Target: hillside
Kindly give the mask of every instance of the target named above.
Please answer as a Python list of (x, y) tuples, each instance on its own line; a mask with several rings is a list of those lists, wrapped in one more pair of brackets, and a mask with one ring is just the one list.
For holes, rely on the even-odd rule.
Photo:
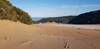
[(93, 11), (85, 13), (79, 15), (69, 22), (69, 23), (74, 24), (100, 24), (100, 10), (95, 10), (97, 11)]
[(32, 20), (30, 16), (28, 15), (29, 14), (20, 9), (14, 6), (7, 0), (0, 0), (0, 19), (3, 20), (7, 20), (16, 21), (14, 22), (19, 21), (25, 24), (32, 24)]
[(63, 16), (61, 17), (54, 17), (44, 18), (38, 21), (39, 22), (44, 23), (49, 22), (53, 22), (66, 24), (70, 22), (68, 21), (70, 21), (74, 18), (76, 17), (74, 16)]
[(43, 23), (48, 22), (54, 22), (58, 23), (71, 24), (100, 24), (100, 10), (96, 10), (96, 11), (87, 12), (79, 15), (77, 16), (70, 16), (56, 17), (44, 18), (39, 21), (39, 22)]

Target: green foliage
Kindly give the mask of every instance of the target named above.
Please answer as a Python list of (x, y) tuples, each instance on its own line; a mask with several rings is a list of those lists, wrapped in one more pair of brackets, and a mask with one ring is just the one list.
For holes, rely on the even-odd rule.
[(20, 9), (14, 6), (11, 5), (13, 4), (9, 4), (11, 3), (7, 0), (0, 0), (0, 19), (4, 19), (14, 21), (19, 21), (25, 24), (32, 24), (33, 22), (31, 18), (28, 14), (29, 13), (27, 13)]

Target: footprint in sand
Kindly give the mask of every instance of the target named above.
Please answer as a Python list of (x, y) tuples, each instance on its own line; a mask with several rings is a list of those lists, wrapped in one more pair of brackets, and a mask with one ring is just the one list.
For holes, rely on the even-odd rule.
[(6, 35), (4, 38), (4, 40), (8, 40), (9, 39)]
[(69, 49), (70, 48), (69, 41), (67, 39), (64, 43), (64, 47), (65, 49)]

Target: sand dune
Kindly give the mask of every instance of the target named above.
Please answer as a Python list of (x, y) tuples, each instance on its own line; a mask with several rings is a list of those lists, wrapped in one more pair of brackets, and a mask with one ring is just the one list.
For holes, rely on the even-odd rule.
[[(100, 26), (99, 25), (89, 26), (91, 25), (86, 25), (83, 27), (77, 26), (73, 25), (75, 26), (70, 25), (54, 24), (46, 23), (48, 24), (38, 24), (28, 25), (22, 24), (18, 22), (16, 22), (18, 23), (14, 22), (3, 20), (4, 21), (0, 21), (0, 49), (100, 49), (100, 30), (98, 29), (94, 29), (94, 28), (98, 27), (99, 28)], [(93, 29), (89, 29), (91, 26)]]

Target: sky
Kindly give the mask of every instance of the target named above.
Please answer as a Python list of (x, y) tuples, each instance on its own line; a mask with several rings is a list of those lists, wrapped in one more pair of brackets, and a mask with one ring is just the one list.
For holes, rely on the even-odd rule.
[(100, 0), (10, 0), (10, 1), (14, 6), (18, 7), (23, 10), (29, 13), (30, 16), (35, 17), (55, 17), (62, 16), (75, 15), (79, 15), (79, 14), (91, 11), (98, 10), (100, 9)]

